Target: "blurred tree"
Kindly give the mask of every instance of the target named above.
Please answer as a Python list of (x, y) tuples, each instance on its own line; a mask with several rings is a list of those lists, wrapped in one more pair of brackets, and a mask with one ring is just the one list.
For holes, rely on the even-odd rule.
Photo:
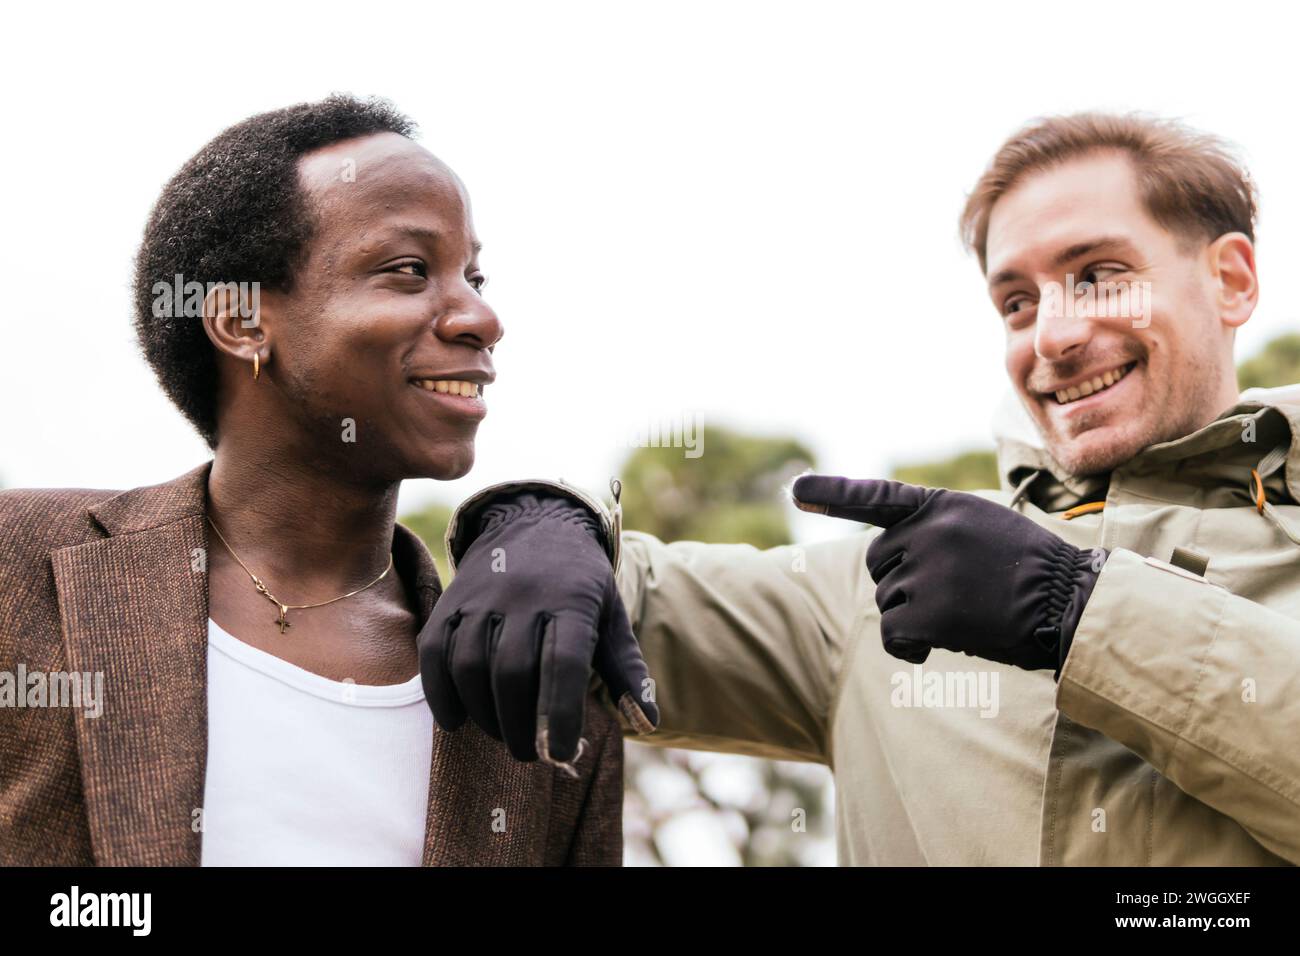
[(951, 458), (929, 463), (917, 463), (901, 465), (894, 468), (891, 475), (894, 480), (931, 487), (966, 490), (997, 488), (999, 483), (995, 452), (983, 450), (973, 450), (963, 452)]
[(650, 533), (666, 541), (747, 542), (761, 549), (790, 542), (790, 533), (780, 501), (780, 489), (794, 476), (813, 465), (812, 452), (794, 439), (756, 437), (721, 428), (710, 428), (703, 455), (687, 459), (681, 449), (645, 447), (634, 450), (618, 472), (623, 483), (624, 527)]
[(1275, 338), (1268, 342), (1259, 353), (1238, 366), (1239, 383), (1242, 389), (1254, 387), (1275, 387), (1300, 383), (1300, 333), (1292, 333)]
[(399, 518), (399, 522), (420, 537), (433, 555), (440, 579), (444, 586), (452, 579), (445, 551), (444, 539), (453, 509), (443, 504), (435, 503), (414, 512), (409, 513)]
[[(746, 865), (803, 865), (834, 860), (829, 809), (831, 786), (829, 771), (823, 766), (659, 748), (628, 740), (625, 830), (629, 863), (666, 864), (716, 862), (721, 852), (716, 846), (705, 858), (681, 847), (689, 844), (682, 823), (703, 814), (706, 829), (729, 839), (734, 861)], [(815, 465), (809, 448), (791, 438), (758, 437), (723, 428), (710, 428), (702, 456), (687, 459), (681, 449), (645, 447), (634, 450), (619, 471), (623, 484), (624, 526), (670, 541), (745, 542), (762, 549), (791, 542), (781, 490), (794, 476)]]

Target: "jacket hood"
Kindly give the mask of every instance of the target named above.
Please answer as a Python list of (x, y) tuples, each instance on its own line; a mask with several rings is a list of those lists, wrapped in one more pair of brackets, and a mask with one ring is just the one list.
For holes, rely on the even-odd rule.
[[(1235, 405), (1203, 428), (1176, 440), (1149, 446), (1120, 467), (1127, 469), (1171, 467), (1176, 463), (1181, 473), (1213, 483), (1229, 475), (1249, 477), (1252, 467), (1259, 470), (1268, 487), (1300, 503), (1300, 383), (1276, 388), (1254, 388), (1243, 391)], [(995, 413), (993, 423), (1001, 487), (1010, 492), (1030, 481), (1023, 494), (1044, 510), (1054, 511), (1105, 498), (1109, 475), (1072, 476), (1049, 455), (1036, 426), (1014, 392), (1007, 389)], [(1249, 501), (1247, 484), (1240, 484)]]

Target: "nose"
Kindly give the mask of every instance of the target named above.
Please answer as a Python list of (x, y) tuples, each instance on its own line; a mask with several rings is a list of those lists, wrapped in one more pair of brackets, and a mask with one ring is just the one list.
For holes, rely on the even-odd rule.
[(1035, 352), (1041, 359), (1057, 362), (1088, 342), (1092, 335), (1091, 319), (1072, 308), (1074, 304), (1066, 296), (1046, 294), (1046, 290), (1041, 290), (1035, 325)]
[(492, 308), (477, 293), (472, 293), (445, 311), (434, 321), (434, 332), (443, 342), (465, 344), (482, 349), (491, 349), (504, 334), (503, 325)]

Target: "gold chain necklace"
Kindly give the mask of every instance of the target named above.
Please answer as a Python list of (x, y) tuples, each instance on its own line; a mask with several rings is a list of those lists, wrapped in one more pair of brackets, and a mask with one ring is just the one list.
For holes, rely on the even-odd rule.
[(273, 622), (279, 626), (281, 635), (292, 625), (287, 621), (287, 611), (293, 609), (305, 609), (321, 607), (350, 597), (373, 586), (383, 579), (393, 567), (393, 557), (390, 550), (388, 563), (384, 571), (372, 581), (362, 587), (330, 600), (313, 604), (295, 605), (285, 604), (273, 595), (265, 585), (244, 563), (226, 540), (210, 517), (206, 517), (208, 522), (222, 543), (245, 572), (248, 573), (257, 590), (277, 607), (279, 611), (278, 619)]

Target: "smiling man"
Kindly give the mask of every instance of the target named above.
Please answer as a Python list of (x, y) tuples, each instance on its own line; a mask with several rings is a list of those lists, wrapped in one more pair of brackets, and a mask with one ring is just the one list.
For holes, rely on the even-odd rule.
[[(997, 169), (974, 196), (965, 220), (968, 237), (989, 274), (989, 292), (1007, 327), (1006, 372), (1057, 462), (1068, 474), (1087, 475), (1108, 472), (1146, 447), (1190, 434), (1236, 403), (1237, 394), (1232, 345), (1235, 330), (1249, 318), (1257, 299), (1250, 195), (1218, 165), (1184, 169), (1154, 156), (1140, 169), (1126, 152), (1113, 150), (1077, 154), (1016, 183), (1009, 170)], [(1073, 299), (1039, 292), (1060, 287), (1064, 276), (1080, 283), (1108, 283), (1132, 290), (1128, 301), (1145, 307), (1116, 310), (1116, 316), (1078, 309)], [(1177, 189), (1218, 173), (1214, 203), (1203, 209), (1179, 208)], [(1167, 177), (1169, 194), (1143, 195), (1139, 175)]]
[[(591, 756), (579, 770), (534, 764), (521, 773), (503, 746), (477, 731), (453, 736), (434, 727), (421, 690), (415, 637), (442, 593), (429, 550), (394, 518), (404, 478), (454, 479), (469, 472), (502, 325), (485, 299), (468, 193), (453, 171), (411, 139), (412, 123), (384, 102), (337, 96), (252, 117), (224, 131), (189, 160), (164, 189), (146, 227), (136, 269), (136, 329), (142, 350), (165, 391), (211, 446), (214, 459), (167, 483), (125, 491), (19, 489), (0, 492), (0, 672), (98, 674), (104, 684), (103, 716), (49, 705), (35, 685), (18, 688), (24, 706), (0, 696), (0, 864), (223, 865), (619, 864), (621, 860), (621, 743), (615, 722), (591, 703)], [(208, 289), (202, 308), (190, 315), (168, 288)]]
[[(972, 495), (875, 480), (804, 476), (793, 487), (800, 508), (869, 523), (870, 532), (805, 548), (669, 543), (629, 531), (561, 486), (538, 482), (485, 490), (458, 513), (448, 536), (461, 571), (421, 635), (421, 667), (437, 721), (451, 728), (469, 720), (506, 740), (517, 757), (570, 757), (576, 750), (588, 673), (594, 667), (628, 733), (660, 725), (647, 742), (825, 763), (835, 771), (839, 859), (847, 865), (1300, 864), (1300, 394), (1300, 388), (1239, 396), (1232, 353), (1235, 331), (1250, 317), (1259, 296), (1254, 257), (1255, 191), (1246, 173), (1214, 138), (1144, 117), (1086, 114), (1043, 120), (1005, 142), (972, 193), (961, 220), (1005, 329), (1007, 374), (1036, 435), (999, 442), (1003, 488)], [(491, 634), (457, 611), (491, 612), (509, 628), (537, 619), (566, 619), (530, 654), (494, 655)], [(526, 675), (541, 685), (532, 711), (501, 707), (500, 691)], [(484, 571), (486, 549), (503, 549), (512, 562), (509, 582)], [(626, 612), (637, 637), (596, 625)], [(612, 567), (600, 545), (620, 546)]]

